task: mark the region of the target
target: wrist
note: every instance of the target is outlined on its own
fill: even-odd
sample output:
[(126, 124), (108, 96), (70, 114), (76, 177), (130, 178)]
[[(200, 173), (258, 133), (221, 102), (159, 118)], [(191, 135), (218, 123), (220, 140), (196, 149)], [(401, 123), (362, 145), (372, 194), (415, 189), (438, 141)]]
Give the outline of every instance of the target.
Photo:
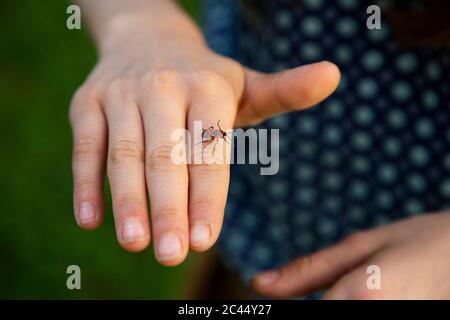
[(100, 55), (115, 49), (121, 46), (125, 43), (133, 43), (142, 44), (171, 39), (174, 40), (187, 40), (190, 44), (206, 46), (206, 44), (201, 31), (192, 20), (182, 14), (175, 15), (175, 17), (168, 19), (166, 15), (162, 17), (155, 17), (154, 14), (142, 13), (136, 13), (132, 14), (128, 13), (115, 16), (105, 23), (104, 28), (97, 33), (95, 40)]

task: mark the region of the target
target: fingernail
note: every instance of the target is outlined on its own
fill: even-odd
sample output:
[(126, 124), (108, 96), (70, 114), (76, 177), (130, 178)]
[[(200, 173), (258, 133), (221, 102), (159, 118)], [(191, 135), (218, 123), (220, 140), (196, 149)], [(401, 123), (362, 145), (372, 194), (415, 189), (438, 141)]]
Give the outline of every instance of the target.
[(207, 245), (210, 239), (210, 229), (207, 225), (203, 224), (197, 224), (192, 227), (190, 237), (191, 245), (196, 246), (202, 246)]
[(90, 202), (86, 201), (80, 203), (79, 210), (79, 214), (78, 216), (80, 225), (81, 224), (88, 224), (93, 222), (96, 221), (96, 214), (93, 206)]
[(279, 276), (279, 275), (278, 271), (267, 271), (269, 272), (265, 272), (257, 276), (256, 281), (259, 284), (263, 286), (267, 286), (274, 283), (277, 279)]
[(175, 258), (179, 256), (181, 251), (181, 243), (180, 239), (176, 234), (172, 233), (167, 233), (162, 236), (159, 241), (157, 252), (157, 259), (161, 261), (168, 260)]
[(145, 231), (143, 223), (138, 219), (134, 218), (130, 218), (124, 221), (124, 223), (122, 233), (123, 239), (123, 243), (127, 243), (145, 240)]

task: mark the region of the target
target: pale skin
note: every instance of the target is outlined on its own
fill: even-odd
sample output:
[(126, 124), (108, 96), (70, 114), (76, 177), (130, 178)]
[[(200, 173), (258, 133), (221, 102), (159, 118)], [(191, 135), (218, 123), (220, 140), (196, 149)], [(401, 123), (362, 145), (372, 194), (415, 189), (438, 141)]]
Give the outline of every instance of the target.
[[(307, 256), (301, 257), (278, 269), (265, 272), (256, 276), (253, 281), (253, 287), (261, 294), (277, 298), (285, 298), (305, 295), (321, 289), (326, 289), (323, 299), (450, 299), (450, 215), (447, 211), (408, 219), (370, 230), (357, 233), (352, 235), (335, 245)], [(381, 281), (379, 289), (368, 289), (367, 282), (368, 277), (367, 268), (373, 264), (380, 268)]]
[(172, 0), (78, 0), (99, 52), (99, 62), (75, 94), (70, 107), (70, 121), (73, 132), (74, 211), (77, 223), (85, 230), (95, 229), (102, 223), (104, 212), (103, 193), (105, 173), (109, 179), (117, 238), (123, 248), (134, 252), (146, 249), (152, 237), (156, 259), (163, 265), (173, 266), (182, 262), (190, 249), (199, 252), (209, 249), (219, 237), (229, 183), (229, 165), (175, 165), (171, 160), (171, 151), (176, 142), (171, 141), (171, 133), (178, 128), (192, 129), (194, 120), (202, 120), (205, 128), (216, 125), (219, 119), (223, 129), (253, 125), (278, 114), (305, 109), (318, 103), (334, 92), (341, 76), (338, 69), (333, 63), (323, 62), (300, 67), (273, 74), (263, 74), (246, 68), (235, 61), (217, 54), (208, 48), (199, 29)]
[[(152, 237), (156, 259), (163, 265), (173, 266), (183, 262), (189, 249), (199, 252), (209, 249), (219, 237), (228, 188), (229, 170), (228, 165), (174, 165), (169, 156), (174, 143), (170, 139), (171, 131), (180, 128), (192, 129), (193, 120), (202, 120), (205, 128), (215, 126), (219, 119), (223, 129), (250, 126), (282, 113), (301, 110), (319, 103), (336, 89), (340, 78), (339, 70), (332, 63), (324, 62), (299, 67), (274, 74), (263, 74), (246, 68), (235, 61), (217, 54), (208, 49), (198, 28), (172, 0), (78, 0), (99, 52), (99, 62), (74, 96), (70, 110), (70, 119), (74, 138), (73, 161), (75, 218), (82, 229), (96, 229), (102, 222), (104, 213), (103, 192), (105, 173), (110, 181), (117, 238), (123, 248), (134, 252), (146, 249)], [(379, 228), (358, 233), (331, 247), (308, 256), (299, 258), (286, 266), (258, 275), (252, 283), (260, 294), (281, 298), (303, 295), (319, 289), (327, 289), (324, 299), (450, 298), (449, 266), (450, 262), (450, 216), (447, 212), (409, 219)], [(381, 290), (369, 290), (366, 286), (366, 267), (372, 264), (378, 265), (382, 271)], [(148, 195), (151, 203), (151, 218), (148, 209)]]

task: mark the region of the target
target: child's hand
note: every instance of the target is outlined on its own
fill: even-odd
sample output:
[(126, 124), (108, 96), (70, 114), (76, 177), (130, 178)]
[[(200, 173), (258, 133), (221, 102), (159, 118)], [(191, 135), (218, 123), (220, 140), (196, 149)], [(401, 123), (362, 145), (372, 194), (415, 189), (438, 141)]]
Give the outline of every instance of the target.
[[(308, 256), (298, 258), (280, 269), (259, 274), (254, 280), (254, 288), (261, 293), (274, 297), (283, 298), (308, 294), (320, 289), (331, 287), (324, 295), (324, 299), (450, 299), (450, 283), (449, 279), (450, 261), (450, 212), (441, 214), (425, 215), (390, 224), (376, 229), (355, 234), (338, 244)], [(375, 283), (368, 278), (380, 275), (380, 289), (369, 289), (367, 283)], [(380, 274), (368, 273), (367, 268), (373, 265), (379, 267)]]
[(262, 74), (245, 69), (239, 63), (211, 52), (198, 37), (164, 32), (153, 33), (121, 26), (121, 36), (111, 37), (102, 45), (99, 63), (74, 96), (70, 111), (70, 118), (74, 138), (73, 161), (74, 189), (74, 205), (77, 221), (83, 229), (94, 229), (101, 224), (103, 217), (103, 188), (105, 164), (110, 183), (118, 242), (127, 250), (138, 251), (145, 249), (150, 241), (147, 201), (147, 190), (150, 197), (154, 248), (157, 259), (164, 265), (177, 265), (185, 259), (189, 247), (196, 251), (203, 251), (214, 245), (221, 227), (229, 180), (229, 169), (227, 165), (175, 165), (171, 160), (171, 151), (175, 143), (171, 139), (172, 132), (178, 128), (192, 129), (194, 119), (203, 121), (204, 127), (215, 126), (219, 120), (223, 129), (251, 125), (279, 113), (303, 109), (319, 102), (334, 91), (339, 81), (339, 70), (332, 63), (319, 63), (271, 75)]

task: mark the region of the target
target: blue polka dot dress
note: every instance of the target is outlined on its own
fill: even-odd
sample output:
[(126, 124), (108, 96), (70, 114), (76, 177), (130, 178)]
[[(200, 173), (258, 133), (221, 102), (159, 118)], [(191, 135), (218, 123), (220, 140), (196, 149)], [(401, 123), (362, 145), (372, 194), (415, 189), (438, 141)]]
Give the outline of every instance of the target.
[(253, 5), (246, 5), (244, 1), (206, 0), (205, 6), (204, 30), (211, 47), (218, 52), (236, 59), (248, 67), (267, 72), (276, 71), (324, 60), (335, 62), (342, 72), (342, 80), (336, 93), (314, 108), (273, 118), (262, 124), (261, 128), (280, 128), (280, 169), (278, 175), (261, 177), (258, 165), (236, 165), (231, 168), (232, 176), (223, 229), (219, 241), (219, 247), (226, 263), (239, 272), (244, 280), (250, 279), (256, 272), (283, 264), (296, 257), (316, 251), (339, 240), (352, 232), (410, 216), (450, 208), (450, 56), (438, 50), (428, 49), (406, 49), (401, 47), (391, 33), (388, 25), (383, 24), (381, 30), (368, 30), (366, 26), (366, 2), (354, 0), (253, 1)]

